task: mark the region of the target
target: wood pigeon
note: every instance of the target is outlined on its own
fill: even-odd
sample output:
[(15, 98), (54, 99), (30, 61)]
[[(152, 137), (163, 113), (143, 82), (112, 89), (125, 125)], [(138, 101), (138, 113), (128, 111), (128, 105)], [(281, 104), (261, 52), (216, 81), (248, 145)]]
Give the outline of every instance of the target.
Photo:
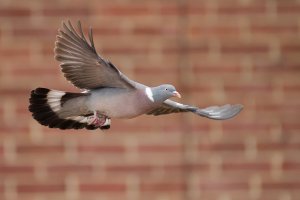
[(242, 110), (243, 106), (239, 104), (233, 105), (213, 106), (202, 109), (194, 106), (182, 104), (168, 99), (174, 97), (181, 98), (180, 94), (176, 91), (175, 87), (169, 84), (165, 84), (155, 87), (150, 87), (134, 81), (130, 79), (117, 69), (114, 65), (97, 54), (93, 39), (91, 27), (88, 34), (89, 41), (85, 38), (80, 21), (76, 32), (69, 20), (68, 23), (62, 22), (62, 26), (58, 31), (57, 39), (55, 43), (55, 57), (60, 63), (61, 70), (68, 81), (84, 91), (80, 93), (74, 93), (48, 89), (44, 88), (37, 88), (31, 92), (29, 110), (34, 118), (41, 124), (51, 128), (68, 129), (78, 129), (85, 128), (90, 130), (99, 128), (102, 129), (109, 129), (111, 124), (111, 118), (133, 118), (143, 114), (154, 115), (159, 115), (182, 112), (191, 112), (203, 117), (211, 119), (222, 120), (232, 118)]

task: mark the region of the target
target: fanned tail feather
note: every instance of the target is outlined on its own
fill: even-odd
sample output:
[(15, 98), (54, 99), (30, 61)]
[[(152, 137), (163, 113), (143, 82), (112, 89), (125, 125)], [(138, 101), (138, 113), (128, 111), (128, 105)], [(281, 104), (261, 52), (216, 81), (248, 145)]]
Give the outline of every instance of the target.
[(62, 107), (62, 104), (69, 99), (74, 98), (85, 95), (87, 95), (82, 93), (71, 93), (53, 90), (45, 88), (36, 88), (38, 89), (32, 90), (30, 100), (29, 110), (32, 114), (33, 118), (43, 125), (51, 128), (68, 129), (80, 129), (85, 128), (91, 130), (98, 129), (96, 128), (106, 129), (110, 127), (98, 127), (87, 123), (87, 117), (90, 115), (75, 116), (64, 118), (59, 117), (58, 113)]

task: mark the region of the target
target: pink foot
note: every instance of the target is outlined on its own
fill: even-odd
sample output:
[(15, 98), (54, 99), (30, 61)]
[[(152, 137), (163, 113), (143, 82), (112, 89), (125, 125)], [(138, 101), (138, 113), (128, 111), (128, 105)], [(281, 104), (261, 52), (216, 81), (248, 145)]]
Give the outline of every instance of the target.
[(89, 124), (91, 125), (92, 124), (98, 127), (104, 125), (104, 124), (106, 120), (105, 118), (96, 118), (98, 117), (91, 119), (92, 120)]
[(110, 119), (107, 117), (98, 113), (97, 111), (94, 111), (94, 115), (93, 116), (89, 116), (87, 120), (87, 122), (89, 125), (93, 125), (97, 127), (100, 127), (110, 125)]

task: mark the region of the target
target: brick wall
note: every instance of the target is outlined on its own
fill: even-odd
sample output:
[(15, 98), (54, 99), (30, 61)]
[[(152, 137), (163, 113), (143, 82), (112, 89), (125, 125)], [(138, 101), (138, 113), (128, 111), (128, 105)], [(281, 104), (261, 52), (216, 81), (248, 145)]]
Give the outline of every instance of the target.
[[(32, 0), (28, 1), (0, 0), (0, 98), (0, 200), (44, 200), (48, 199), (67, 200), (79, 199), (136, 200), (290, 200), (299, 199), (300, 193), (300, 19), (300, 0), (181, 0), (153, 1), (119, 0), (104, 1), (56, 0), (48, 1)], [(30, 90), (39, 86), (72, 91), (78, 91), (64, 79), (53, 56), (53, 50), (56, 33), (61, 21), (66, 19), (81, 20), (85, 28), (93, 25), (96, 47), (103, 56), (109, 59), (131, 78), (153, 86), (166, 82), (174, 84), (183, 95), (182, 101), (201, 106), (229, 103), (244, 103), (245, 109), (239, 116), (229, 121), (212, 121), (189, 114), (181, 114), (156, 117), (144, 116), (131, 120), (113, 120), (112, 128), (108, 132), (94, 131), (61, 131), (42, 127), (32, 119), (27, 109)]]

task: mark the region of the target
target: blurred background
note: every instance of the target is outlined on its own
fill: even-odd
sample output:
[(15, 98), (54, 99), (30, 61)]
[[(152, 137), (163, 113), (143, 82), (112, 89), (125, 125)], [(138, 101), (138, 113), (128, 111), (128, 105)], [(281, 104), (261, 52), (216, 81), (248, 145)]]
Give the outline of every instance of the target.
[[(50, 199), (63, 200), (83, 199), (124, 200), (288, 200), (299, 199), (300, 193), (300, 0), (172, 0), (158, 1), (119, 0), (103, 1), (60, 0), (42, 1), (0, 0), (0, 187), (0, 200), (46, 200)], [(64, 131), (43, 127), (33, 120), (27, 109), (30, 91), (39, 86), (68, 91), (80, 91), (65, 80), (54, 57), (53, 49), (57, 31), (62, 21), (70, 19), (75, 24), (80, 19), (85, 31), (92, 25), (97, 50), (103, 57), (108, 59), (130, 78), (154, 86), (164, 83), (174, 84), (183, 96), (182, 101), (202, 107), (232, 103), (242, 103), (245, 107), (242, 113), (233, 119), (226, 121), (214, 121), (198, 117), (190, 113), (161, 116), (144, 116), (130, 120), (113, 120), (111, 129), (107, 131)]]

